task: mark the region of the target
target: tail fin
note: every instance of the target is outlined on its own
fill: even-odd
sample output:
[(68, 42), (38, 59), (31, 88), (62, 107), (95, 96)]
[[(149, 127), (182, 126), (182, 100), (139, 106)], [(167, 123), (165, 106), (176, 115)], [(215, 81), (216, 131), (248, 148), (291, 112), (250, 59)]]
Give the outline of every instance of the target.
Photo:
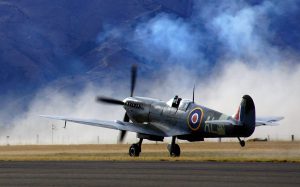
[(249, 136), (254, 132), (255, 128), (255, 119), (256, 121), (255, 112), (255, 107), (254, 103), (252, 99), (249, 95), (244, 95), (241, 102), (237, 112), (234, 116), (233, 114), (233, 118), (238, 121), (240, 125), (242, 125), (245, 129), (245, 136)]

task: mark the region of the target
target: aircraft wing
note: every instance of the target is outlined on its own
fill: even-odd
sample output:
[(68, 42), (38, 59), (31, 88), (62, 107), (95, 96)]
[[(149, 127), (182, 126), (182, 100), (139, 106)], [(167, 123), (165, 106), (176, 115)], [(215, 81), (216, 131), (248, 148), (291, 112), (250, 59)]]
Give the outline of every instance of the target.
[(135, 123), (125, 122), (116, 120), (114, 121), (110, 121), (91, 119), (83, 119), (73, 118), (61, 116), (39, 115), (42, 117), (72, 122), (82, 124), (100, 127), (108, 128), (112, 129), (129, 131), (138, 133), (167, 137), (165, 136), (170, 136), (170, 134), (163, 131), (164, 130), (159, 129), (154, 126), (149, 124)]
[(277, 122), (283, 119), (285, 118), (283, 117), (257, 117), (256, 120), (256, 127), (259, 126), (275, 126), (280, 124), (278, 123)]

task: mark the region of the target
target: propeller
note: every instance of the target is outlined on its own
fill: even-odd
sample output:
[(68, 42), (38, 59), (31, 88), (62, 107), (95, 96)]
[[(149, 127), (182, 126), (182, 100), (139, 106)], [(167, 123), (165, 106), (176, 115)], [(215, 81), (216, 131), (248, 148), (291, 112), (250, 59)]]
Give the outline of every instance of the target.
[[(119, 105), (123, 105), (126, 104), (122, 101), (117, 99), (106, 97), (100, 97), (100, 96), (96, 98), (96, 101), (105, 103), (110, 104)], [(137, 72), (137, 67), (136, 65), (132, 65), (131, 70), (131, 82), (130, 97), (132, 97), (134, 92), (136, 82)], [(122, 143), (123, 142), (125, 137), (127, 133), (127, 131), (123, 130), (121, 130), (118, 139), (118, 143)], [(123, 120), (125, 122), (129, 122), (130, 119), (127, 113), (125, 113)]]

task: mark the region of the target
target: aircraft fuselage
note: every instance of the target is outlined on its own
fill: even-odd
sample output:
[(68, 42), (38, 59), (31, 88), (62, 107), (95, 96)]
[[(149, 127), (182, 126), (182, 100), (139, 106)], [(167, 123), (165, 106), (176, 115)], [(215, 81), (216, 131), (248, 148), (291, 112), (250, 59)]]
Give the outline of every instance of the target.
[(165, 132), (178, 131), (182, 132), (186, 132), (186, 135), (177, 136), (178, 138), (190, 141), (203, 141), (204, 138), (225, 137), (249, 137), (253, 132), (255, 128), (249, 128), (244, 125), (220, 125), (208, 124), (204, 121), (211, 120), (227, 120), (231, 119), (234, 120), (233, 117), (223, 114), (219, 112), (194, 103), (190, 100), (182, 100), (177, 107), (172, 106), (170, 102), (166, 102), (159, 100), (150, 98), (142, 97), (129, 97), (124, 100), (124, 107), (128, 115), (133, 122), (139, 123), (143, 123), (156, 128), (161, 129)]

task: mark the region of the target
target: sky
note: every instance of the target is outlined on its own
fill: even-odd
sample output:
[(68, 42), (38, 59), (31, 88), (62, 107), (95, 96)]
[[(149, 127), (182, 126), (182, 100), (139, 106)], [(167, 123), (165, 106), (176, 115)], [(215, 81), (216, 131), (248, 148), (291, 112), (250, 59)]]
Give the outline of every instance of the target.
[[(300, 17), (299, 2), (290, 0), (284, 1), (239, 1), (194, 1), (191, 15), (187, 17), (182, 17), (172, 13), (161, 12), (138, 22), (129, 30), (120, 25), (109, 24), (96, 35), (95, 40), (99, 46), (111, 38), (122, 43), (127, 49), (143, 57), (143, 65), (139, 71), (135, 94), (141, 96), (151, 97), (167, 100), (177, 95), (186, 98), (191, 98), (193, 85), (196, 84), (195, 99), (197, 103), (230, 115), (235, 113), (243, 95), (248, 94), (252, 97), (255, 103), (257, 116), (285, 116), (284, 120), (277, 127), (258, 127), (255, 132), (250, 138), (258, 137), (262, 138), (269, 137), (274, 140), (288, 140), (293, 133), (296, 139), (300, 140), (300, 128), (297, 116), (300, 104), (298, 96), (300, 92), (300, 66), (299, 62), (300, 38), (300, 29), (297, 23)], [(99, 85), (93, 82), (88, 82), (74, 94), (67, 90), (58, 90), (54, 88), (50, 84), (36, 91), (27, 108), (11, 119), (8, 125), (4, 126), (0, 134), (0, 143), (5, 145), (8, 141), (12, 144), (33, 144), (37, 143), (48, 144), (52, 141), (52, 131), (54, 135), (54, 143), (99, 143), (117, 143), (118, 131), (73, 124), (69, 124), (65, 130), (62, 122), (38, 118), (39, 114), (61, 115), (110, 120), (123, 119), (124, 111), (123, 107), (103, 105), (95, 102), (95, 96), (100, 95), (105, 95), (123, 99), (129, 95), (129, 76), (128, 83), (122, 84), (125, 80), (103, 82)], [(135, 133), (129, 133), (125, 141), (129, 143), (136, 141)], [(6, 115), (7, 110), (0, 112), (0, 118)], [(111, 77), (117, 76), (112, 71)], [(50, 124), (54, 125), (53, 131)]]

